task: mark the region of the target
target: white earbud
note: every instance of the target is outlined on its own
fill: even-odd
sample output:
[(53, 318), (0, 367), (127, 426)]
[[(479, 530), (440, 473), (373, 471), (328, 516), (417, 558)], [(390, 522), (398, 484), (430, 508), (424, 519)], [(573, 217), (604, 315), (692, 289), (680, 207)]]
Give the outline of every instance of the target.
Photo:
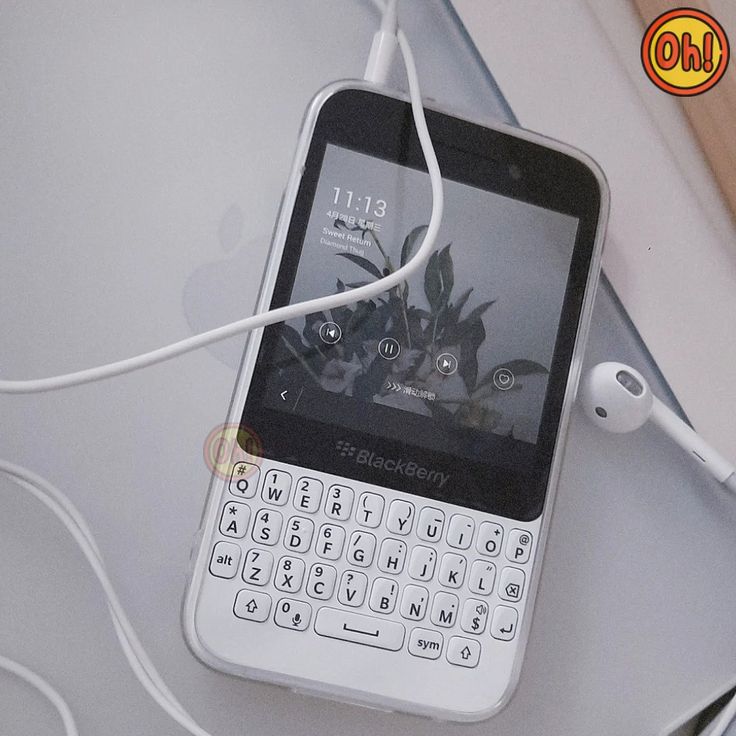
[(614, 362), (605, 362), (597, 365), (585, 376), (581, 385), (580, 400), (587, 415), (598, 427), (616, 433), (629, 432), (640, 428), (649, 418), (689, 454), (695, 457), (704, 468), (729, 489), (736, 491), (736, 469), (709, 445), (690, 427), (653, 395), (649, 386), (641, 374), (629, 366)]

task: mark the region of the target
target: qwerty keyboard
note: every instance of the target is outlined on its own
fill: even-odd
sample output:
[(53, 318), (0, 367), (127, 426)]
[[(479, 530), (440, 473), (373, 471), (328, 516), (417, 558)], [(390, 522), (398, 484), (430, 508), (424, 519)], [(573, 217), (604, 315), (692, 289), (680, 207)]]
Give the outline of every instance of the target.
[(467, 668), (477, 667), (489, 638), (503, 642), (514, 640), (520, 627), (519, 614), (528, 584), (534, 541), (532, 533), (504, 520), (455, 507), (381, 489), (364, 490), (361, 485), (336, 478), (331, 483), (323, 473), (295, 473), (293, 468), (272, 463), (236, 463), (222, 495), (208, 566), (210, 576), (239, 582), (230, 604), (233, 616), (251, 625), (272, 625), (296, 632), (314, 631), (317, 635), (392, 651), (406, 650), (415, 657), (435, 660), (443, 656), (449, 664)]

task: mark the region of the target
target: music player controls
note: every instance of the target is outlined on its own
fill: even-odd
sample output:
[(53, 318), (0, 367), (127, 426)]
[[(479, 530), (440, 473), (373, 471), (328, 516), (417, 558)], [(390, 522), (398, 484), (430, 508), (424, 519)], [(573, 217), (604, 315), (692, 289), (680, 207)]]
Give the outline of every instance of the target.
[(450, 353), (441, 353), (436, 360), (436, 367), (439, 372), (444, 375), (447, 376), (454, 374), (457, 370), (458, 366), (458, 362), (456, 357)]
[(505, 391), (511, 389), (515, 381), (515, 375), (507, 368), (500, 368), (494, 372), (492, 379), (495, 387), (501, 391)]
[(394, 360), (399, 356), (401, 349), (400, 345), (396, 339), (388, 337), (381, 340), (378, 345), (378, 351), (381, 357), (387, 360)]
[(333, 322), (323, 322), (319, 329), (319, 335), (321, 340), (328, 345), (336, 344), (342, 338), (342, 332), (340, 326)]

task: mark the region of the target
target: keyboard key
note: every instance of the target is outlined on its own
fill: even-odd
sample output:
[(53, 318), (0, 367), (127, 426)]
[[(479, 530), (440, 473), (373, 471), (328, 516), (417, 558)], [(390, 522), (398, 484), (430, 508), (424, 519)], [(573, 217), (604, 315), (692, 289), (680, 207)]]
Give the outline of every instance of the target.
[(260, 468), (256, 465), (244, 462), (239, 462), (234, 465), (228, 487), (231, 494), (246, 499), (254, 497), (256, 493), (260, 477)]
[(348, 562), (353, 565), (361, 567), (370, 567), (375, 553), (376, 543), (376, 537), (368, 532), (356, 531), (351, 535), (348, 547), (347, 556)]
[(338, 591), (338, 601), (345, 606), (358, 607), (362, 605), (365, 599), (368, 585), (368, 579), (366, 575), (362, 573), (349, 570), (343, 573)]
[(290, 593), (297, 593), (301, 588), (305, 572), (305, 565), (304, 561), (298, 558), (284, 556), (279, 561), (274, 579), (274, 585), (279, 591)]
[(477, 551), (481, 554), (489, 556), (496, 556), (500, 553), (504, 530), (499, 524), (492, 522), (483, 522), (480, 526), (476, 546)]
[(428, 581), (433, 577), (437, 559), (437, 553), (435, 549), (419, 545), (413, 548), (410, 559), (408, 571), (410, 576), (415, 579), (421, 581)]
[(523, 571), (519, 569), (510, 567), (505, 567), (501, 572), (499, 579), (498, 594), (500, 598), (512, 602), (517, 602), (521, 600), (523, 594), (525, 579), (525, 575)]
[(383, 514), (385, 502), (383, 497), (378, 494), (368, 492), (364, 492), (360, 497), (356, 513), (356, 521), (361, 525), (370, 528), (375, 528), (380, 525)]
[(402, 617), (415, 621), (420, 621), (425, 617), (429, 601), (429, 593), (426, 588), (417, 585), (409, 584), (404, 588), (400, 608), (400, 613)]
[(282, 470), (270, 469), (265, 473), (262, 486), (261, 497), (264, 502), (275, 505), (282, 506), (287, 503), (292, 482), (292, 478), (290, 474)]
[(405, 634), (404, 626), (385, 618), (380, 618), (331, 608), (323, 607), (318, 611), (315, 621), (315, 632), (319, 635), (366, 645), (393, 651), (397, 651), (402, 647)]
[(438, 632), (431, 630), (420, 628), (414, 628), (411, 633), (408, 646), (409, 653), (415, 656), (428, 659), (435, 660), (440, 656), (443, 644), (443, 636)]
[(323, 524), (320, 528), (315, 546), (315, 551), (318, 556), (331, 560), (337, 560), (341, 556), (345, 541), (346, 533), (344, 528), (340, 526), (329, 524)]
[(467, 565), (467, 561), (465, 557), (454, 553), (446, 553), (442, 559), (438, 576), (439, 582), (446, 587), (457, 588), (461, 587), (464, 581)]
[(263, 586), (269, 582), (273, 567), (274, 559), (272, 554), (266, 550), (250, 549), (246, 555), (242, 575), (244, 582), (254, 585)]
[(530, 557), (533, 539), (531, 533), (517, 529), (512, 529), (509, 534), (505, 553), (508, 560), (520, 564), (526, 563)]
[(354, 492), (350, 487), (334, 484), (328, 489), (325, 506), (325, 514), (330, 518), (341, 521), (347, 521), (350, 517), (354, 500)]
[(277, 603), (274, 621), (280, 627), (292, 630), (303, 631), (308, 627), (312, 612), (311, 606), (306, 602), (284, 598)]
[(420, 511), (416, 532), (418, 537), (424, 541), (432, 542), (436, 542), (440, 540), (442, 536), (444, 526), (445, 518), (444, 512), (433, 507), (425, 507)]
[(308, 596), (320, 600), (328, 600), (332, 595), (334, 591), (337, 574), (335, 567), (318, 563), (311, 566), (307, 582), (306, 591)]
[(284, 546), (289, 550), (300, 553), (304, 553), (309, 550), (313, 536), (315, 526), (313, 521), (304, 517), (292, 517), (287, 524), (284, 539)]
[(449, 546), (460, 549), (467, 549), (471, 543), (475, 527), (474, 521), (468, 516), (458, 514), (454, 514), (451, 518), (448, 527), (447, 535), (446, 539)]
[(492, 619), (490, 630), (491, 636), (496, 639), (504, 641), (511, 641), (516, 635), (518, 619), (518, 613), (515, 609), (508, 606), (499, 605), (495, 608)]
[(451, 664), (464, 667), (473, 668), (477, 666), (480, 658), (481, 650), (481, 644), (476, 640), (456, 636), (449, 639), (447, 650), (447, 659)]
[(461, 628), (468, 633), (481, 635), (485, 629), (487, 623), (489, 612), (489, 606), (487, 602), (471, 598), (465, 601), (463, 608), (461, 619)]
[(435, 594), (431, 612), (430, 619), (434, 625), (445, 627), (452, 627), (457, 619), (459, 603), (457, 596), (441, 591)]
[(246, 535), (250, 514), (250, 509), (248, 505), (236, 502), (229, 502), (223, 508), (219, 528), (220, 533), (225, 536), (236, 538), (241, 538)]
[(404, 541), (388, 538), (382, 542), (377, 561), (377, 566), (382, 572), (396, 574), (400, 573), (403, 569), (405, 562), (407, 550), (407, 546)]
[(297, 482), (293, 500), (293, 506), (300, 512), (313, 514), (319, 510), (321, 500), (324, 487), (322, 481), (309, 477), (302, 477)]
[(386, 523), (386, 527), (391, 534), (406, 535), (410, 533), (413, 524), (415, 512), (414, 505), (406, 501), (395, 499), (390, 505)]
[(468, 587), (471, 592), (478, 595), (489, 595), (492, 591), (496, 573), (496, 568), (493, 563), (480, 560), (476, 560), (471, 567), (468, 582)]
[(281, 531), (283, 523), (283, 518), (280, 512), (269, 509), (261, 509), (256, 515), (251, 536), (256, 543), (272, 546), (277, 544)]
[(211, 558), (209, 569), (210, 573), (214, 576), (227, 579), (232, 578), (236, 575), (241, 557), (241, 548), (236, 544), (228, 542), (218, 542), (214, 547)]
[(399, 589), (398, 583), (394, 580), (380, 577), (375, 579), (371, 591), (369, 602), (369, 607), (376, 612), (387, 614), (392, 613), (395, 607)]
[(268, 594), (249, 590), (242, 590), (238, 592), (235, 600), (233, 609), (234, 615), (239, 618), (257, 622), (262, 622), (266, 620), (270, 612), (272, 600)]

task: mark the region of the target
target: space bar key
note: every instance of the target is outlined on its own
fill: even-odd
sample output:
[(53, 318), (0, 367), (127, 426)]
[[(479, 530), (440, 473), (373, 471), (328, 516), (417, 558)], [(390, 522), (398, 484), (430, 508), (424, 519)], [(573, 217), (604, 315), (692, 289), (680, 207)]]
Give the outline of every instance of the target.
[(402, 646), (405, 634), (404, 626), (400, 623), (365, 615), (340, 610), (327, 607), (323, 607), (318, 612), (315, 622), (315, 631), (319, 635), (394, 651), (399, 650)]

